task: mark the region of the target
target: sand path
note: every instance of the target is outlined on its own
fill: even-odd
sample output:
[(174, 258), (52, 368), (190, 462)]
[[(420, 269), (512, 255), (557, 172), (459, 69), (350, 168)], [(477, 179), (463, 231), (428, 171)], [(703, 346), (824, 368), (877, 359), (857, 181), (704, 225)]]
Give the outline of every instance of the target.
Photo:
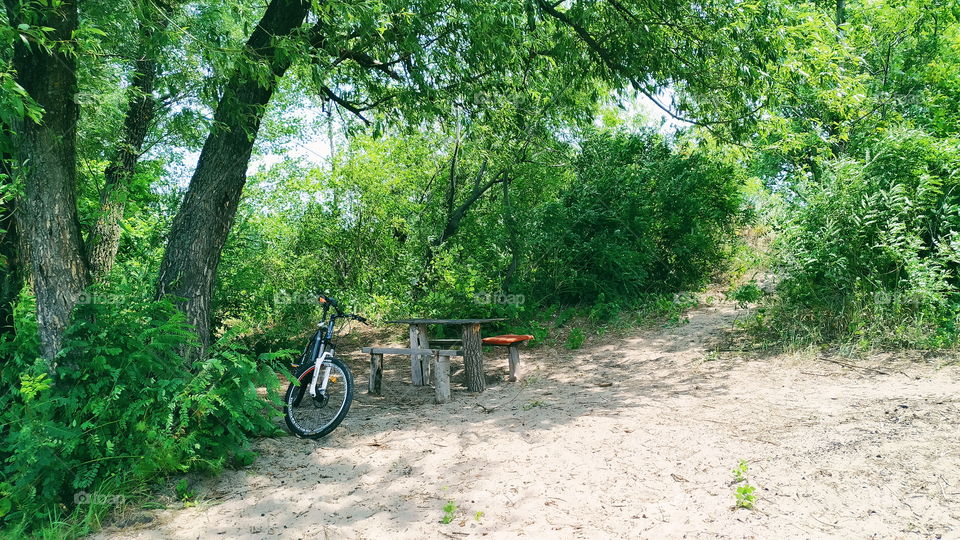
[[(432, 404), (432, 388), (410, 388), (402, 357), (389, 358), (383, 397), (369, 397), (361, 390), (344, 425), (318, 443), (289, 437), (260, 441), (261, 457), (250, 467), (200, 483), (198, 506), (148, 512), (151, 523), (127, 528), (107, 527), (98, 538), (125, 538), (546, 538), (960, 538), (960, 368), (942, 367), (944, 357), (908, 361), (891, 356), (839, 360), (882, 370), (850, 369), (809, 355), (753, 356), (711, 352), (742, 311), (723, 303), (690, 311), (688, 324), (645, 330), (576, 351), (536, 349), (523, 352), (525, 379), (519, 383), (503, 383), (506, 360), (498, 351), (488, 358), (491, 386), (482, 396), (467, 393), (455, 372), (453, 402), (440, 406)], [(741, 459), (749, 462), (748, 482), (756, 488), (755, 510), (735, 509), (731, 470)], [(360, 383), (368, 369), (359, 355), (351, 363)], [(441, 524), (447, 502), (457, 505), (451, 523)]]

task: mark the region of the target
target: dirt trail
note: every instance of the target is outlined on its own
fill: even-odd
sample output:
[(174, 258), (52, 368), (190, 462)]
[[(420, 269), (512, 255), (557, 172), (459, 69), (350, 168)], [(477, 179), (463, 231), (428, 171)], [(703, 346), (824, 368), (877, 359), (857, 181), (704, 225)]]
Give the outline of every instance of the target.
[[(453, 402), (440, 406), (432, 404), (432, 388), (410, 388), (401, 357), (390, 358), (382, 399), (360, 393), (344, 425), (321, 442), (282, 438), (260, 442), (261, 458), (249, 469), (229, 472), (197, 487), (202, 499), (196, 507), (153, 511), (152, 522), (139, 528), (108, 528), (98, 538), (516, 538), (622, 538), (959, 538), (960, 530), (960, 372), (956, 367), (937, 368), (944, 358), (908, 361), (890, 356), (844, 361), (877, 368), (885, 373), (849, 368), (805, 355), (783, 355), (749, 359), (735, 353), (710, 353), (739, 313), (729, 304), (720, 304), (691, 311), (688, 324), (639, 332), (626, 338), (576, 351), (535, 349), (523, 352), (525, 379), (520, 383), (504, 383), (506, 358), (495, 352), (488, 362), (492, 385), (482, 396), (468, 394), (455, 372)], [(755, 510), (734, 509), (733, 469), (741, 458), (749, 463), (748, 482), (757, 488)], [(368, 374), (363, 357), (351, 363), (360, 382)], [(441, 524), (445, 503), (454, 502), (453, 522)]]

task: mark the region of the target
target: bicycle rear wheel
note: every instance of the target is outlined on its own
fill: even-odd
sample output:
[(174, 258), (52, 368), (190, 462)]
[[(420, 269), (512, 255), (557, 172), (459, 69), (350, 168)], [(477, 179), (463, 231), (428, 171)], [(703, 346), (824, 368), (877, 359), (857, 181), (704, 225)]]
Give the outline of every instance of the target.
[(298, 437), (315, 439), (327, 435), (339, 425), (348, 413), (353, 398), (353, 378), (349, 369), (340, 359), (334, 358), (329, 361), (331, 369), (326, 391), (321, 395), (319, 391), (322, 383), (323, 371), (320, 372), (317, 387), (317, 396), (313, 397), (309, 395), (308, 387), (312, 381), (315, 364), (303, 366), (297, 376), (299, 383), (291, 382), (284, 400), (284, 415), (288, 428)]

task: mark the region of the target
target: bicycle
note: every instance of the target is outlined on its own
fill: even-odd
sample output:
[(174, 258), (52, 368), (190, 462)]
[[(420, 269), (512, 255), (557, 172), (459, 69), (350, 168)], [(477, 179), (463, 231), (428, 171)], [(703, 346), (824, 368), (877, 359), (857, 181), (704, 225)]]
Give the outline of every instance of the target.
[[(296, 374), (287, 390), (284, 400), (284, 415), (288, 428), (298, 437), (315, 439), (327, 435), (339, 425), (348, 413), (353, 396), (353, 377), (347, 365), (335, 356), (334, 332), (337, 319), (356, 320), (363, 323), (368, 322), (365, 318), (355, 314), (344, 313), (335, 299), (322, 294), (318, 299), (324, 306), (322, 322), (304, 350), (298, 363), (293, 364)], [(335, 311), (326, 319), (331, 307)]]

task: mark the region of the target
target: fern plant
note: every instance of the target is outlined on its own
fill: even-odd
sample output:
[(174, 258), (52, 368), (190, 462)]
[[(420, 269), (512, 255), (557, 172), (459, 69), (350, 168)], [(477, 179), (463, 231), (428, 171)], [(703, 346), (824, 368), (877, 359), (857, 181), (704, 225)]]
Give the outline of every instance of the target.
[[(76, 323), (68, 330), (56, 375), (51, 377), (47, 363), (39, 359), (35, 339), (0, 343), (0, 352), (10, 359), (0, 375), (9, 391), (0, 395), (0, 523), (8, 534), (31, 534), (50, 522), (76, 526), (68, 534), (82, 534), (118, 501), (143, 493), (151, 482), (168, 475), (192, 471), (215, 472), (226, 466), (248, 465), (254, 456), (250, 444), (252, 437), (277, 434), (275, 417), (279, 408), (279, 381), (270, 365), (283, 354), (263, 355), (259, 363), (229, 334), (216, 343), (206, 358), (188, 367), (178, 352), (194, 335), (181, 314), (168, 302), (130, 301), (124, 305), (81, 304), (75, 316)], [(18, 325), (29, 325), (34, 315), (25, 312)], [(268, 388), (268, 401), (257, 395), (257, 386)]]

